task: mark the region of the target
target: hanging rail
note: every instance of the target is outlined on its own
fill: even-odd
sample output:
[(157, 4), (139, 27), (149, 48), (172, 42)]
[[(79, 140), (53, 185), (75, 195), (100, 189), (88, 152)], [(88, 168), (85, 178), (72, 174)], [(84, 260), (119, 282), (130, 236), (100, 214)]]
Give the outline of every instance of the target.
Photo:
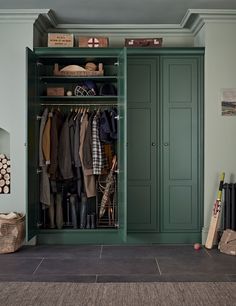
[(78, 104), (72, 103), (64, 103), (66, 104), (58, 103), (45, 103), (40, 105), (45, 106), (115, 106), (118, 104), (116, 103), (89, 103), (85, 104), (79, 103)]

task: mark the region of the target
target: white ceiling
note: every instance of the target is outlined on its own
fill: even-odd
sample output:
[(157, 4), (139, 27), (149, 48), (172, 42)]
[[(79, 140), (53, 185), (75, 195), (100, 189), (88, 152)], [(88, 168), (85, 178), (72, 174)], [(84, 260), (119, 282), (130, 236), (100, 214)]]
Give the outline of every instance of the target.
[(53, 9), (57, 23), (62, 24), (179, 24), (188, 9), (236, 9), (236, 0), (0, 0), (0, 9)]

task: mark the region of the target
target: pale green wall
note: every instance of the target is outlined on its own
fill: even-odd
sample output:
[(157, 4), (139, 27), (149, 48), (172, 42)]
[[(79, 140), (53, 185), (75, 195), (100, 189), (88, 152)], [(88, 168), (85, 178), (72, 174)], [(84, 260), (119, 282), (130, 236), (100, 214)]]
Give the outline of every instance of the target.
[(10, 134), (11, 162), (11, 195), (0, 194), (0, 212), (6, 212), (13, 211), (26, 212), (26, 158), (26, 122), (27, 106), (26, 83), (26, 46), (32, 47), (33, 39), (33, 24), (21, 22), (18, 23), (0, 22), (0, 40), (1, 44), (0, 51), (0, 89), (1, 93), (0, 106), (0, 128), (7, 130)]
[(10, 136), (9, 132), (1, 128), (0, 129), (0, 154), (5, 154), (7, 158), (10, 158)]
[[(218, 186), (219, 174), (223, 169), (226, 173), (226, 181), (235, 180), (236, 170), (236, 163), (235, 159), (236, 153), (236, 117), (221, 117), (220, 89), (224, 88), (236, 88), (236, 23), (222, 22), (207, 22), (195, 38), (188, 36), (178, 36), (164, 35), (164, 46), (205, 46), (205, 90), (204, 123), (205, 127), (204, 136), (204, 216), (203, 243), (208, 228), (212, 206), (215, 199)], [(25, 145), (27, 141), (26, 128), (27, 109), (26, 80), (26, 59), (25, 46), (33, 48), (33, 23), (11, 23), (0, 23), (0, 39), (1, 43), (0, 54), (0, 76), (1, 96), (0, 105), (1, 109), (0, 116), (0, 127), (10, 132), (10, 141), (12, 169), (11, 195), (0, 195), (0, 211), (4, 212), (12, 210), (26, 212), (27, 170), (27, 151)], [(111, 46), (122, 43), (125, 36), (111, 38)], [(35, 41), (37, 46), (40, 40), (38, 35)]]
[(236, 88), (236, 23), (232, 22), (212, 22), (205, 25), (205, 33), (201, 35), (205, 40), (205, 107), (204, 111), (205, 115), (204, 150), (204, 216), (203, 241), (205, 241), (213, 205), (216, 198), (219, 181), (219, 176), (222, 170), (226, 172), (225, 182), (235, 181), (236, 177), (236, 117), (225, 117), (221, 115), (221, 102), (220, 97), (222, 88)]

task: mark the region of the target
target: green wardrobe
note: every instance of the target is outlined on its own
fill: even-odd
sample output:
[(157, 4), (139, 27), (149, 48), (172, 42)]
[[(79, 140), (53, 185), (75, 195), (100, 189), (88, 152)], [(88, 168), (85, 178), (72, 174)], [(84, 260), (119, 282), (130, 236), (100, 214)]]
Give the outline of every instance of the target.
[[(40, 244), (70, 244), (95, 243), (104, 244), (127, 243), (192, 243), (201, 239), (203, 196), (203, 73), (204, 48), (122, 48), (118, 49), (106, 48), (83, 49), (77, 48), (37, 48), (32, 51), (28, 50), (28, 200), (27, 223), (28, 240), (36, 235)], [(118, 109), (118, 131), (117, 150), (118, 158), (117, 181), (117, 196), (118, 208), (117, 222), (114, 227), (90, 229), (46, 229), (42, 227), (42, 213), (39, 209), (39, 192), (40, 170), (38, 166), (38, 141), (40, 117), (43, 108), (61, 107), (67, 110), (80, 105), (94, 107), (116, 105)], [(53, 75), (53, 68), (56, 62), (62, 66), (72, 64), (82, 65), (88, 61), (104, 64), (104, 75), (89, 78), (98, 84), (111, 83), (117, 85), (117, 96), (80, 97), (76, 96), (50, 97), (44, 94), (47, 86), (63, 86), (67, 88), (70, 84), (74, 85), (88, 78), (84, 77), (60, 77)]]
[(127, 123), (128, 145), (128, 228), (129, 242), (176, 243), (188, 243), (201, 240), (203, 189), (203, 79), (203, 59), (204, 49), (170, 49), (146, 50), (142, 49), (128, 50), (127, 85), (127, 98), (128, 116)]

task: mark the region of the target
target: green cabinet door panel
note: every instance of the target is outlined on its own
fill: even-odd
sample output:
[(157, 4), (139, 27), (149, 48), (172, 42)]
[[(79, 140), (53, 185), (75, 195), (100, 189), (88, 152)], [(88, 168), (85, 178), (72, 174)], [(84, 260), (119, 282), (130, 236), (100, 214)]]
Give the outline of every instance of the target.
[(199, 66), (198, 57), (168, 57), (163, 56), (161, 59), (162, 69), (161, 91), (162, 111), (162, 157), (161, 161), (162, 165), (162, 186), (161, 209), (162, 213), (161, 218), (161, 228), (162, 232), (175, 231), (195, 231), (200, 230), (200, 209), (199, 186), (199, 169), (200, 157), (198, 153), (199, 139), (198, 135), (199, 127), (199, 84), (197, 80), (199, 77), (198, 65)]
[(157, 213), (158, 207), (156, 202), (157, 192), (156, 168), (157, 162), (156, 111), (157, 106), (156, 102), (157, 96), (157, 83), (158, 75), (157, 70), (158, 60), (152, 57), (146, 58), (144, 57), (128, 58), (127, 81), (127, 91), (128, 121), (127, 125), (128, 145), (128, 166), (128, 195), (127, 199), (128, 215), (128, 231), (156, 231), (158, 227), (157, 220)]
[(151, 180), (151, 173), (152, 169), (151, 160), (151, 150), (152, 152), (151, 141), (150, 125), (151, 121), (151, 109), (141, 108), (133, 108), (129, 109), (128, 116), (128, 133), (129, 137), (128, 142), (128, 157), (129, 161), (128, 166), (128, 177), (129, 181), (136, 181), (143, 180), (141, 181)]

